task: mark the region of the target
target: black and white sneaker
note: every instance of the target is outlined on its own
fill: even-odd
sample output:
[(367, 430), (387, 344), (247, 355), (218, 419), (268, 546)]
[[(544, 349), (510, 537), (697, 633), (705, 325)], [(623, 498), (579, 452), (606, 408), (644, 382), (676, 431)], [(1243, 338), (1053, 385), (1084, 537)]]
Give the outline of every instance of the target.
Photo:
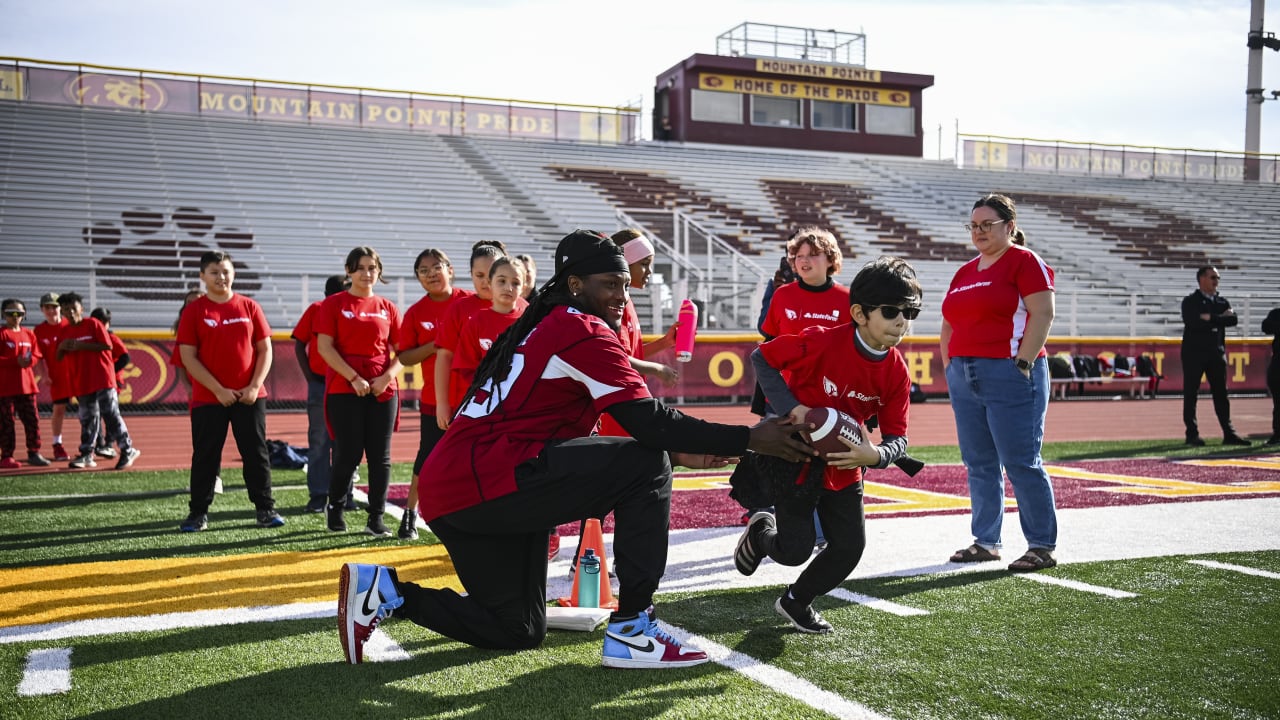
[(90, 453), (83, 454), (74, 459), (69, 463), (69, 467), (75, 469), (94, 468), (98, 466), (91, 451)]
[(391, 535), (391, 531), (384, 525), (382, 513), (370, 513), (364, 532), (369, 535), (376, 537), (387, 537)]
[(403, 539), (415, 540), (419, 537), (416, 525), (417, 517), (417, 511), (406, 509), (402, 517), (398, 532), (398, 538)]
[(738, 542), (734, 555), (735, 566), (740, 573), (748, 576), (754, 574), (765, 554), (762, 546), (764, 532), (776, 530), (776, 521), (773, 514), (765, 511), (761, 511), (752, 515)]
[(115, 466), (116, 470), (124, 470), (131, 466), (133, 463), (141, 454), (140, 450), (134, 447), (130, 447), (129, 449), (122, 452)]
[(824, 634), (829, 633), (833, 630), (833, 626), (822, 618), (813, 608), (811, 604), (803, 604), (789, 596), (789, 592), (784, 592), (775, 603), (775, 609), (777, 613), (788, 620), (798, 631), (813, 634)]
[(207, 514), (203, 513), (196, 513), (192, 512), (188, 516), (180, 525), (180, 531), (186, 533), (204, 531), (207, 527)]
[(117, 457), (116, 451), (110, 447), (106, 445), (95, 447), (94, 452), (95, 455), (101, 458), (108, 459), (113, 459)]

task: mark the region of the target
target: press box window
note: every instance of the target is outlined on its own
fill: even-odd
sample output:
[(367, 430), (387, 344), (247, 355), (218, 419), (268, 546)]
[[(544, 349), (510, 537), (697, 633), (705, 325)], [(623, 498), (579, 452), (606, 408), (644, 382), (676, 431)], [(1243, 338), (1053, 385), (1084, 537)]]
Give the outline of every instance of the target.
[(866, 132), (870, 134), (911, 136), (915, 136), (914, 108), (867, 104), (866, 109)]
[(857, 130), (856, 117), (856, 110), (858, 106), (854, 104), (815, 100), (811, 102), (812, 124), (813, 129), (853, 131)]
[(741, 124), (743, 120), (742, 115), (742, 95), (738, 93), (731, 93), (693, 89), (691, 93), (691, 119), (695, 121)]
[(801, 127), (801, 115), (800, 100), (794, 99), (753, 96), (751, 100), (752, 104), (752, 124), (782, 127)]

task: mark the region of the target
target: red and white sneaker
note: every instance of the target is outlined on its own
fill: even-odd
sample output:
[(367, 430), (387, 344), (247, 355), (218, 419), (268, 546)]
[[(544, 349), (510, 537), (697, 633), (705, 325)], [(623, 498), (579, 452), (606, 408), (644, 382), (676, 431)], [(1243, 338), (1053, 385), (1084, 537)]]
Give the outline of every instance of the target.
[(53, 461), (68, 461), (71, 459), (61, 442), (53, 445)]
[(393, 610), (403, 605), (405, 599), (396, 592), (396, 576), (393, 568), (378, 565), (347, 563), (341, 568), (338, 604), (338, 626), (342, 647), (347, 661), (354, 665), (363, 662), (363, 646), (381, 621), (391, 615)]
[(604, 667), (654, 669), (689, 667), (707, 662), (709, 658), (704, 652), (684, 647), (675, 639), (661, 631), (650, 612), (643, 612), (632, 618), (610, 621), (607, 626), (602, 655), (602, 663)]

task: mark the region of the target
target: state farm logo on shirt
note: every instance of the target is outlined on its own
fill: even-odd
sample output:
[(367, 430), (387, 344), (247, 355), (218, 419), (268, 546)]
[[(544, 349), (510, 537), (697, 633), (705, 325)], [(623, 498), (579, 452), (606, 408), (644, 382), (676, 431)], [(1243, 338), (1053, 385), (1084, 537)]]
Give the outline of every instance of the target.
[(793, 310), (788, 308), (789, 309), (784, 309), (784, 313), (789, 320), (794, 320), (798, 318), (797, 312)]
[(951, 290), (949, 294), (953, 294), (977, 288), (990, 286), (993, 283), (990, 281), (981, 281), (958, 287)]
[(879, 403), (880, 399), (879, 396), (867, 396), (855, 390), (852, 390), (847, 393), (846, 397), (851, 398), (865, 402), (872, 402)]
[(420, 324), (423, 330), (430, 331), (435, 328), (435, 324), (430, 321), (421, 321)]
[(831, 397), (838, 397), (839, 391), (835, 383), (825, 376), (822, 379), (823, 389), (826, 394)]
[(494, 341), (486, 338), (481, 338), (479, 341), (479, 345), (483, 351), (488, 352), (491, 347)]
[(221, 323), (223, 325), (229, 325), (243, 323), (250, 323), (252, 319), (245, 317), (241, 317), (237, 318), (227, 318), (222, 320)]
[(375, 312), (369, 312), (361, 311), (358, 316), (362, 318), (375, 317), (384, 320), (388, 319), (388, 314), (386, 309), (381, 309)]
[(840, 313), (841, 312), (837, 309), (828, 314), (816, 313), (806, 313), (804, 316), (805, 319), (811, 319), (826, 320), (834, 322), (838, 322)]

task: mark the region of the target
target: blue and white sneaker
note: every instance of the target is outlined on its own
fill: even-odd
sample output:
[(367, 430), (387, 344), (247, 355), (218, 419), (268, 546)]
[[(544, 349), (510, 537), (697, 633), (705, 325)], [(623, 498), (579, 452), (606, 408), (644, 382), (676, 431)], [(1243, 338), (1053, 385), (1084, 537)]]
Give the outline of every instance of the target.
[(404, 599), (396, 590), (396, 571), (392, 568), (378, 565), (347, 563), (341, 568), (338, 604), (338, 625), (342, 647), (347, 661), (353, 665), (363, 662), (363, 647), (381, 620), (391, 615), (393, 610), (403, 605)]
[(675, 639), (661, 631), (650, 612), (643, 612), (631, 618), (610, 621), (607, 625), (602, 656), (602, 663), (604, 667), (653, 669), (687, 667), (706, 663), (709, 658), (704, 652), (685, 648)]

